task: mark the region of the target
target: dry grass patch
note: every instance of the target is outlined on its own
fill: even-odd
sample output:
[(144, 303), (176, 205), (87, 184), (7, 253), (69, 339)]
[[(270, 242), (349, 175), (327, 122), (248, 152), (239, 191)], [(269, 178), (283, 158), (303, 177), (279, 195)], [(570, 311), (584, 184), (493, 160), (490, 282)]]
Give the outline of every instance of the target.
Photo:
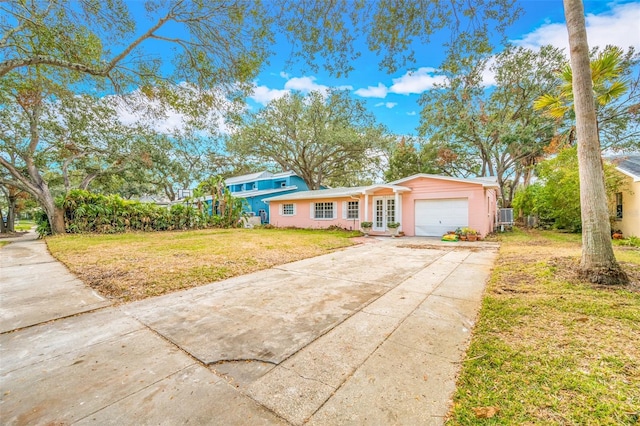
[[(633, 283), (626, 287), (599, 287), (579, 280), (576, 274), (580, 256), (580, 236), (546, 232), (516, 232), (503, 236), (499, 257), (486, 292), (478, 323), (459, 379), (453, 407), (448, 424), (549, 424), (637, 425), (640, 418), (640, 267), (640, 250), (614, 249)], [(494, 407), (494, 415), (488, 419), (479, 419), (478, 407)]]
[(52, 254), (82, 280), (105, 296), (120, 302), (136, 300), (209, 283), (294, 261), (319, 255), (354, 244), (350, 238), (353, 234), (337, 231), (284, 230), (276, 229), (233, 229), (229, 230), (208, 230), (180, 232), (134, 233), (110, 235), (69, 235), (47, 238), (48, 247)]

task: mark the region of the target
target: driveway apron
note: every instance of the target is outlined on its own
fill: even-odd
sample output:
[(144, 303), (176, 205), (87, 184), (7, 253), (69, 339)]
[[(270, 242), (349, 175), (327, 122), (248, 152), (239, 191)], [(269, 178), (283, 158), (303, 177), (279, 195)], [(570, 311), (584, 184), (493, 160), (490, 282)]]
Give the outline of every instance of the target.
[[(193, 289), (114, 307), (67, 273), (58, 275), (31, 266), (39, 265), (67, 270), (55, 261), (35, 261), (45, 251), (39, 241), (13, 243), (0, 250), (3, 262), (0, 306), (3, 332), (0, 336), (0, 423), (5, 424), (173, 424), (180, 423), (209, 424), (442, 424), (448, 410), (458, 369), (466, 349), (488, 275), (497, 253), (497, 244), (445, 243), (421, 238), (379, 239), (369, 238), (365, 244)], [(5, 256), (15, 243), (20, 256), (12, 254), (6, 267)], [(39, 284), (42, 276), (51, 277), (48, 288)]]

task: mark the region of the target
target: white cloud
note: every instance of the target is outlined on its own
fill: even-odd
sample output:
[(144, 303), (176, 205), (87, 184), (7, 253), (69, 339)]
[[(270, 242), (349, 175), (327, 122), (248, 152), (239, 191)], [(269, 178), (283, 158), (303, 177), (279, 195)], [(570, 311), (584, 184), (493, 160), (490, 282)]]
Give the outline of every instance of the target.
[(289, 79), (285, 84), (285, 89), (293, 90), (297, 90), (303, 92), (307, 92), (316, 91), (325, 92), (330, 88), (327, 86), (315, 83), (316, 77), (309, 77), (305, 76), (303, 77), (294, 77)]
[[(599, 46), (604, 47), (609, 44), (615, 45), (625, 49), (631, 46), (640, 50), (640, 3), (629, 3), (625, 4), (613, 5), (611, 10), (597, 15), (588, 13), (585, 19), (586, 23), (589, 47)], [(524, 35), (522, 39), (512, 41), (517, 45), (536, 50), (541, 46), (550, 44), (556, 47), (568, 49), (568, 35), (565, 23), (547, 23), (534, 31)]]
[[(284, 88), (287, 90), (294, 90), (299, 91), (303, 93), (308, 93), (312, 91), (316, 91), (325, 94), (332, 88), (328, 86), (316, 83), (316, 77), (312, 76), (310, 77), (304, 76), (302, 77), (292, 77), (285, 83)], [(350, 85), (341, 85), (339, 86), (335, 86), (334, 89), (341, 90), (351, 90), (354, 88)]]
[(279, 73), (280, 77), (281, 77), (285, 79), (289, 79), (290, 75), (287, 73), (283, 71), (282, 71)]
[(398, 105), (397, 103), (393, 102), (380, 102), (376, 104), (375, 103), (374, 107), (378, 107), (385, 106), (385, 107), (390, 109), (393, 108)]
[(411, 111), (406, 114), (410, 116), (415, 116), (417, 115), (416, 111)]
[(415, 71), (411, 71), (402, 76), (403, 77), (393, 79), (393, 84), (389, 89), (390, 92), (400, 94), (420, 94), (434, 87), (435, 84), (446, 82), (444, 76), (435, 74), (436, 70), (435, 68), (427, 67), (422, 67)]
[[(218, 133), (229, 134), (233, 129), (226, 123), (225, 116), (227, 112), (241, 113), (244, 106), (226, 100), (223, 92), (219, 90), (216, 107), (210, 109), (202, 116), (194, 119), (155, 99), (151, 99), (143, 94), (139, 88), (125, 95), (106, 95), (103, 100), (117, 111), (119, 121), (123, 124), (129, 126), (140, 124), (147, 126), (160, 133), (169, 134), (183, 133), (195, 127), (203, 130), (196, 133), (205, 133), (209, 131), (204, 129), (213, 123), (217, 124), (213, 127)], [(176, 93), (188, 100), (193, 95), (191, 102), (197, 102), (201, 93), (185, 84), (180, 84), (182, 88), (187, 90)]]
[(263, 105), (267, 105), (271, 101), (278, 98), (284, 96), (289, 93), (289, 90), (271, 89), (265, 86), (255, 86), (252, 94), (249, 98)]
[(495, 57), (491, 57), (486, 64), (484, 69), (482, 73), (482, 78), (481, 85), (484, 87), (495, 86), (497, 83), (495, 79), (495, 72), (492, 68), (495, 66), (496, 62)]
[(367, 88), (363, 88), (357, 89), (354, 93), (359, 96), (367, 98), (385, 98), (388, 92), (388, 88), (384, 85), (379, 82), (377, 86), (368, 86)]
[(349, 91), (353, 90), (353, 86), (349, 85), (339, 85), (341, 86), (336, 86), (335, 89), (340, 90), (349, 90)]

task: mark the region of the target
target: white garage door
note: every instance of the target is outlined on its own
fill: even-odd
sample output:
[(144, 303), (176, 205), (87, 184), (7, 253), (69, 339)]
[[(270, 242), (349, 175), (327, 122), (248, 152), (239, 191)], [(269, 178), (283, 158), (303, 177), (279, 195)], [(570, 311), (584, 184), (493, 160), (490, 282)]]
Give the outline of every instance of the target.
[(415, 205), (415, 236), (442, 236), (448, 231), (452, 231), (459, 227), (463, 227), (468, 226), (468, 219), (469, 215), (468, 204), (468, 199), (464, 198), (457, 199), (416, 200)]

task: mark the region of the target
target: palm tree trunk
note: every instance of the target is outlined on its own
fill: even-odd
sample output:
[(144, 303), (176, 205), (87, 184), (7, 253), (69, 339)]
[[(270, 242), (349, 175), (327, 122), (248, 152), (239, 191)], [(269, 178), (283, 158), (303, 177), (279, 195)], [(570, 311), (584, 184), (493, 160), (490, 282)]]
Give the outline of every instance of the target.
[(609, 217), (601, 156), (601, 149), (599, 140), (591, 74), (589, 52), (582, 0), (564, 0), (564, 7), (569, 39), (577, 139), (578, 143), (578, 152), (582, 230), (582, 246), (581, 275), (592, 282), (602, 284), (621, 284), (628, 283), (628, 278), (616, 261), (612, 247)]

